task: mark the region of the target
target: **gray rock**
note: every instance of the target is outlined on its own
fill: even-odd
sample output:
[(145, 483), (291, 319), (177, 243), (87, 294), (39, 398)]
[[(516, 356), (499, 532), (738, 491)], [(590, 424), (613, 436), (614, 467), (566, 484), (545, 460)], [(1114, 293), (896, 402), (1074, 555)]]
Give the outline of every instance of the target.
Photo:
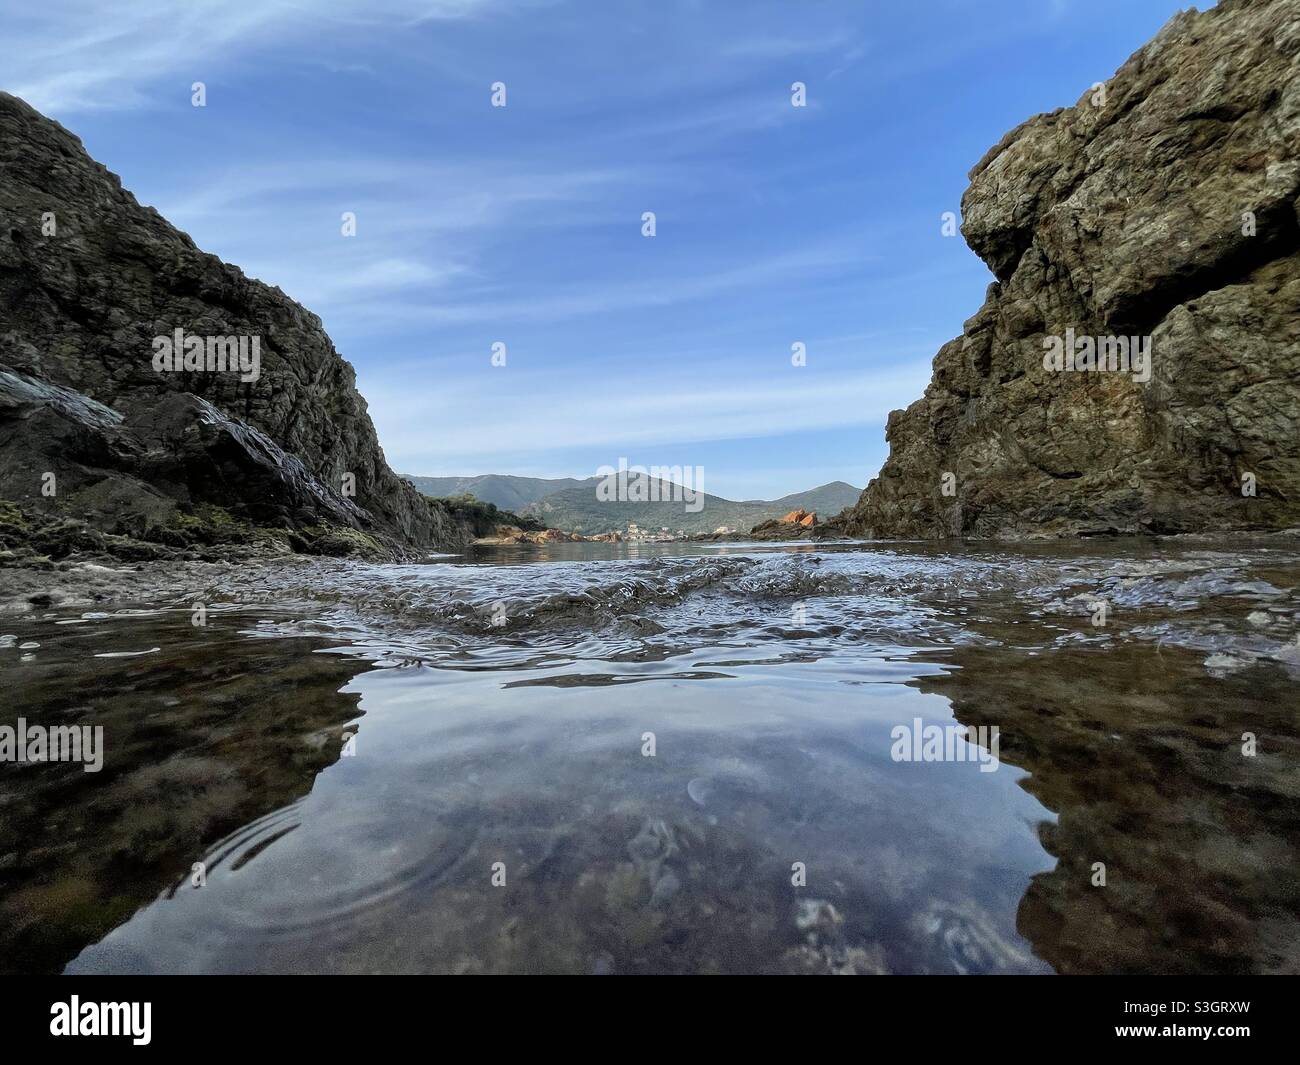
[[(15, 502), (23, 513), (85, 523), (87, 543), (97, 533), (172, 544), (197, 507), (217, 508), (237, 525), (332, 532), (297, 537), (294, 544), (373, 544), (396, 553), (464, 546), (471, 538), (469, 524), (442, 504), (428, 500), (388, 469), (350, 365), (335, 350), (317, 317), (279, 291), (202, 251), (152, 209), (140, 205), (113, 174), (89, 157), (76, 137), (11, 95), (0, 93), (0, 498)], [(239, 372), (197, 370), (162, 373), (153, 368), (153, 339), (179, 329), (190, 335), (260, 337), (260, 377), (246, 381)], [(49, 497), (41, 492), (43, 473), (56, 474), (57, 493)], [(355, 496), (344, 495), (345, 474), (355, 481)], [(56, 232), (46, 236), (45, 214), (52, 213)]]
[[(866, 537), (1006, 537), (1286, 528), (1300, 524), (1300, 9), (1294, 0), (1225, 0), (1212, 10), (1181, 12), (1105, 84), (1103, 100), (1090, 89), (1075, 106), (1032, 118), (1002, 139), (975, 167), (963, 203), (963, 235), (996, 276), (983, 307), (938, 354), (925, 396), (887, 421), (891, 456), (856, 505), (833, 522), (834, 530)], [(1150, 381), (1122, 372), (1058, 372), (1043, 368), (1045, 338), (1071, 329), (1077, 337), (1151, 337)], [(1243, 479), (1250, 474), (1257, 494), (1243, 496)]]

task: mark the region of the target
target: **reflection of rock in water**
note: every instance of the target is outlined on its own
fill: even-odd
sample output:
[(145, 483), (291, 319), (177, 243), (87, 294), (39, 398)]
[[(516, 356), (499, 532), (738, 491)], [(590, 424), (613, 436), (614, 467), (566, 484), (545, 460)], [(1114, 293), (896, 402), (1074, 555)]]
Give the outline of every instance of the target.
[[(1300, 935), (1300, 903), (1295, 890), (1295, 840), (1300, 837), (1300, 739), (1296, 737), (1294, 681), (1267, 664), (1221, 680), (1207, 677), (1200, 654), (1132, 645), (1111, 647), (1104, 655), (1066, 648), (1044, 655), (955, 651), (951, 660), (961, 668), (949, 675), (918, 679), (914, 686), (950, 697), (961, 722), (1001, 728), (1001, 759), (1030, 771), (1022, 786), (1059, 815), (1058, 823), (1041, 826), (1042, 843), (1059, 861), (1054, 871), (1036, 875), (1019, 908), (1017, 927), (1043, 958), (1064, 973), (1295, 971)], [(1258, 755), (1242, 755), (1242, 734), (1258, 736)], [(1106, 865), (1106, 887), (1093, 886), (1096, 862)]]
[(46, 640), (38, 664), (23, 664), (21, 685), (4, 676), (11, 670), (0, 662), (0, 684), (18, 700), (9, 709), (32, 724), (103, 725), (105, 766), (96, 774), (66, 763), (3, 766), (0, 780), (0, 972), (50, 973), (132, 915), (139, 906), (186, 878), (209, 845), (232, 830), (307, 793), (316, 774), (340, 755), (342, 726), (357, 717), (356, 697), (339, 694), (339, 688), (358, 670), (354, 660), (311, 653), (321, 642), (298, 639), (252, 640), (238, 636), (233, 618), (196, 630), (186, 615), (130, 624), (128, 639), (136, 646), (163, 648), (143, 658), (93, 659), (90, 653), (117, 646), (121, 618), (104, 627), (73, 626)]

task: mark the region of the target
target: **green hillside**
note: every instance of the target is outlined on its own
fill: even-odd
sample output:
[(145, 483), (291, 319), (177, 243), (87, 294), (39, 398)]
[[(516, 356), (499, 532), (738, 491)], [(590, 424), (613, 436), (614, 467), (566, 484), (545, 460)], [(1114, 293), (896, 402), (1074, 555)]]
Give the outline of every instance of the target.
[(572, 478), (550, 479), (488, 474), (464, 477), (443, 477), (405, 476), (421, 493), (433, 497), (455, 497), (471, 495), (485, 503), (493, 504), (501, 509), (518, 512), (525, 506), (557, 491), (576, 486), (584, 482)]
[(738, 532), (748, 532), (753, 526), (800, 508), (816, 511), (822, 521), (856, 502), (862, 490), (840, 481), (769, 501), (757, 500), (735, 501), (705, 493), (701, 510), (691, 511), (684, 500), (672, 501), (673, 488), (669, 482), (659, 481), (660, 501), (603, 501), (597, 497), (598, 478), (553, 480), (495, 475), (478, 477), (456, 478), (407, 477), (425, 494), (438, 496), (468, 494), (521, 515), (537, 517), (549, 527), (591, 535), (611, 531), (624, 531), (630, 522), (651, 533), (666, 527), (670, 532), (707, 533), (725, 525)]

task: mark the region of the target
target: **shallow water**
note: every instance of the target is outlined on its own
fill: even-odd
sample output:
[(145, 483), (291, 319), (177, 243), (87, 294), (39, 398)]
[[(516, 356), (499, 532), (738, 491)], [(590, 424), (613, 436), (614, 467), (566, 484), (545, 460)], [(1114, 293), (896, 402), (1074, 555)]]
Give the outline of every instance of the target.
[[(104, 770), (62, 764), (0, 765), (0, 970), (27, 972), (923, 972), (1296, 971), (1300, 966), (1300, 638), (1300, 540), (1276, 537), (986, 548), (925, 545), (570, 545), (500, 548), (403, 567), (316, 560), (268, 567), (193, 566), (147, 603), (76, 604), (63, 588), (51, 607), (1, 621), (0, 680), (12, 703), (1, 722), (104, 725)], [(895, 761), (892, 729), (926, 725), (980, 727), (939, 761)], [(194, 602), (206, 604), (206, 625), (192, 625)]]

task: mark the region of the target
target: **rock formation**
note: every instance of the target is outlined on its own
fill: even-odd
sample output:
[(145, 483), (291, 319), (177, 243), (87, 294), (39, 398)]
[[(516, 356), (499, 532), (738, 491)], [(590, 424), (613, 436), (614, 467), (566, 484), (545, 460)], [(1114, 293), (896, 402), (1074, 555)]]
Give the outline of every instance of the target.
[[(857, 503), (834, 523), (851, 536), (920, 538), (1147, 533), (1300, 526), (1300, 4), (1293, 0), (1224, 0), (1214, 10), (1181, 12), (1106, 83), (1087, 92), (1075, 106), (1032, 118), (1002, 139), (975, 167), (962, 202), (964, 237), (995, 275), (984, 305), (934, 360), (933, 378), (922, 398), (887, 421), (891, 456)], [(1099, 347), (1107, 369), (1089, 369), (1088, 351)], [(1127, 373), (1118, 338), (1130, 338)]]
[(781, 523), (801, 525), (807, 527), (814, 527), (817, 523), (817, 518), (816, 513), (800, 508), (788, 513), (777, 520)]
[[(52, 550), (72, 545), (152, 558), (159, 550), (240, 537), (330, 553), (363, 549), (405, 552), (466, 544), (472, 533), (453, 509), (427, 499), (388, 469), (349, 363), (338, 355), (317, 318), (280, 291), (203, 252), (152, 209), (140, 205), (113, 174), (88, 156), (77, 138), (12, 95), (0, 93), (0, 499), (13, 502), (0, 525), (10, 544), (25, 531)], [(172, 371), (163, 340), (175, 342), (177, 331), (206, 345)], [(237, 343), (226, 352), (224, 338), (244, 338), (245, 368), (258, 356), (253, 372), (240, 372)]]

